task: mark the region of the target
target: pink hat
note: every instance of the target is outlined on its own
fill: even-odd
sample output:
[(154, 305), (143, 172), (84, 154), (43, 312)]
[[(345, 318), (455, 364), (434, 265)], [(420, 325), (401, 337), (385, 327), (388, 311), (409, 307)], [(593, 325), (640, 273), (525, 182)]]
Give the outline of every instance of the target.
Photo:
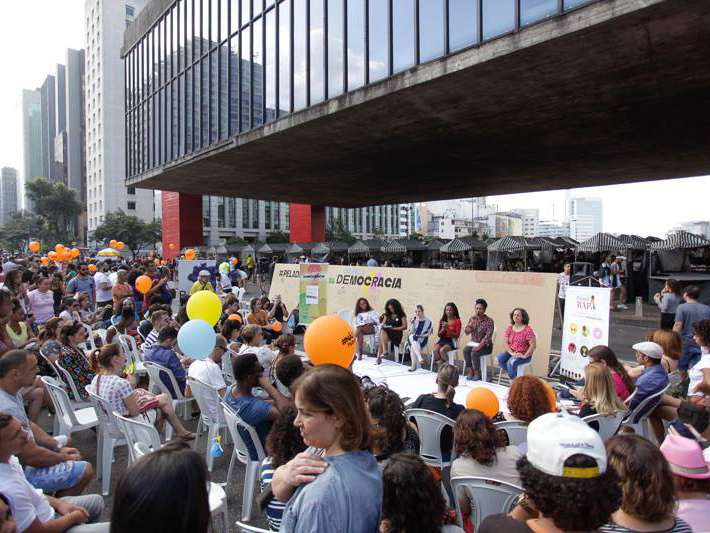
[(669, 434), (659, 448), (668, 462), (673, 473), (681, 477), (696, 479), (706, 479), (710, 478), (710, 469), (704, 459), (703, 453), (699, 445), (696, 441), (680, 436)]

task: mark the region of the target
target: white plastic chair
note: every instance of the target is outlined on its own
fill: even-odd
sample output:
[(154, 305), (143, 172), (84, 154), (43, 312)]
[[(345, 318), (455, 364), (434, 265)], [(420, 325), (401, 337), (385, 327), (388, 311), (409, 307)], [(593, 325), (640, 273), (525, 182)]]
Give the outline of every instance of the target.
[(507, 514), (513, 507), (519, 494), (524, 491), (521, 487), (504, 482), (486, 478), (469, 476), (459, 476), (450, 478), (451, 486), (455, 501), (458, 525), (463, 528), (463, 518), (459, 501), (459, 490), (464, 491), (471, 500), (472, 518), (474, 528), (477, 532), (481, 523), (485, 518), (491, 515), (501, 513)]
[(514, 421), (506, 421), (494, 423), (494, 426), (498, 429), (504, 430), (508, 437), (509, 445), (517, 446), (527, 441), (527, 432), (528, 428), (520, 422)]
[(84, 344), (88, 353), (90, 353), (97, 349), (93, 336), (94, 332), (89, 325), (82, 323), (82, 327), (83, 326), (86, 333), (87, 340)]
[[(221, 407), (221, 398), (217, 390), (207, 383), (194, 377), (188, 376), (188, 383), (193, 396), (197, 402), (200, 409), (200, 416), (196, 431), (196, 437), (193, 443), (193, 447), (196, 448), (202, 429), (207, 430), (207, 439), (205, 447), (205, 458), (209, 472), (212, 471), (214, 459), (211, 454), (212, 443), (221, 430), (227, 426)], [(217, 409), (216, 417), (210, 412), (208, 403), (205, 398), (210, 396), (215, 404)]]
[(136, 374), (146, 374), (146, 369), (143, 360), (143, 354), (138, 348), (134, 337), (124, 334), (118, 334), (117, 339), (119, 344), (123, 350), (126, 357), (126, 366), (133, 364)]
[[(210, 482), (208, 488), (208, 500), (212, 517), (216, 516), (220, 516), (222, 521), (222, 533), (228, 533), (229, 529), (228, 507), (226, 494), (223, 488), (218, 483)], [(134, 461), (156, 450), (151, 450), (148, 444), (144, 442), (134, 442), (133, 448)]]
[(271, 533), (270, 530), (259, 528), (255, 526), (251, 526), (240, 521), (236, 521), (236, 525), (240, 533)]
[[(531, 375), (533, 374), (532, 369), (532, 360), (534, 356), (535, 350), (533, 350), (533, 353), (531, 353), (529, 361), (518, 366), (516, 375), (525, 375), (525, 370), (528, 369)], [(502, 376), (505, 369), (501, 367), (499, 370), (498, 384), (502, 383), (501, 382)], [(535, 336), (536, 341), (537, 339), (537, 335), (533, 329), (533, 333)]]
[(75, 410), (90, 406), (91, 402), (82, 400), (75, 383), (70, 373), (62, 366), (58, 360), (54, 365), (54, 368), (58, 370), (65, 385), (65, 390), (67, 387), (71, 390), (74, 400), (70, 400)]
[[(456, 339), (456, 341), (459, 348), (453, 349), (453, 348), (447, 353), (448, 363), (449, 364), (457, 367), (457, 373), (458, 369), (456, 362), (458, 359), (458, 351), (460, 347), (460, 344), (458, 344), (460, 337)], [(433, 354), (430, 358), (430, 371), (434, 372), (434, 357)], [(465, 369), (465, 360), (464, 362), (464, 371)]]
[(96, 479), (102, 479), (102, 493), (104, 496), (108, 495), (110, 490), (111, 472), (114, 448), (121, 445), (128, 444), (121, 430), (108, 402), (103, 398), (87, 390), (91, 402), (94, 407), (95, 412), (99, 422), (99, 429), (97, 435), (97, 460)]
[[(234, 443), (233, 453), (231, 458), (225, 487), (228, 488), (232, 475), (235, 458), (245, 465), (245, 478), (243, 486), (243, 495), (241, 521), (250, 521), (254, 491), (258, 481), (260, 466), (265, 457), (264, 450), (256, 430), (250, 425), (244, 422), (226, 403), (222, 402), (223, 411), (227, 426)], [(248, 433), (258, 456), (258, 460), (252, 460), (247, 446), (242, 437), (239, 428)]]
[(599, 427), (598, 431), (604, 442), (616, 435), (620, 428), (624, 419), (627, 415), (627, 411), (619, 411), (613, 415), (605, 415), (597, 414), (584, 417), (582, 420), (591, 426), (591, 422), (596, 422)]
[(61, 375), (55, 364), (50, 357), (43, 352), (43, 347), (38, 352), (40, 356), (52, 371), (57, 378), (62, 381)]
[(145, 444), (148, 450), (152, 451), (160, 448), (162, 444), (157, 429), (150, 423), (122, 416), (118, 412), (113, 412), (114, 416), (128, 444), (129, 462), (132, 462), (138, 458), (135, 453), (135, 444), (140, 443)]
[(60, 383), (53, 378), (44, 375), (41, 379), (51, 398), (55, 409), (53, 434), (70, 436), (72, 433), (97, 426), (99, 422), (92, 406), (75, 409), (66, 391)]
[[(479, 356), (481, 367), (481, 377), (483, 381), (487, 381), (487, 371), (488, 363), (493, 354), (493, 350), (491, 353), (484, 355)], [(491, 338), (491, 350), (495, 343), (497, 333), (497, 329), (495, 326)], [(465, 346), (472, 346), (474, 343), (470, 342)], [(466, 368), (466, 363), (464, 359), (464, 375)]]
[(221, 366), (222, 374), (227, 385), (231, 385), (235, 383), (235, 379), (233, 373), (233, 363), (232, 356), (237, 357), (239, 353), (228, 348), (227, 352), (222, 356)]
[[(165, 394), (172, 399), (176, 412), (181, 408), (184, 410), (183, 417), (185, 420), (191, 412), (190, 405), (194, 398), (186, 398), (183, 394), (174, 375), (171, 370), (155, 362), (147, 361), (143, 364), (149, 376), (149, 384), (148, 391), (155, 393), (157, 392)], [(165, 373), (170, 381), (175, 392), (175, 397), (173, 397), (170, 391), (161, 378), (161, 373)], [(166, 427), (166, 439), (169, 440), (172, 435), (172, 429), (169, 423)]]
[(101, 329), (97, 329), (96, 332), (98, 334), (102, 341), (102, 345), (106, 345), (106, 339), (107, 329), (103, 328), (99, 328)]
[(436, 412), (424, 409), (413, 408), (405, 411), (405, 416), (408, 421), (413, 417), (417, 425), (420, 441), (420, 451), (419, 455), (426, 464), (433, 467), (442, 468), (449, 466), (454, 459), (454, 453), (452, 449), (452, 455), (449, 461), (444, 461), (441, 448), (441, 436), (443, 429), (447, 426), (451, 427), (452, 431), (456, 421)]
[[(638, 404), (635, 409), (629, 411), (623, 421), (622, 426), (630, 428), (636, 433), (651, 441), (647, 419), (653, 410), (653, 408), (648, 409), (646, 413), (639, 415), (645, 408), (651, 404), (657, 404), (670, 385), (667, 385), (664, 389), (654, 394), (649, 396)], [(628, 404), (635, 394), (636, 390), (633, 395), (626, 399)]]

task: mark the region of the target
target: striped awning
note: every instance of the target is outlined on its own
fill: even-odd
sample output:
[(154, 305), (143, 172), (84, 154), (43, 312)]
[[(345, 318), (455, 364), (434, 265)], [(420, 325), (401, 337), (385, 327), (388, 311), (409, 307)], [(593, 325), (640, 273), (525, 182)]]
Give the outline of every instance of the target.
[(460, 240), (471, 247), (472, 250), (485, 251), (487, 250), (487, 244), (483, 241), (477, 238), (471, 237), (464, 237), (460, 239)]
[(492, 243), (488, 246), (488, 251), (509, 252), (517, 252), (535, 248), (540, 249), (540, 246), (536, 246), (528, 241), (523, 237), (519, 236), (506, 236)]
[(288, 249), (290, 245), (286, 243), (266, 243), (257, 249), (257, 252), (261, 254), (267, 254), (282, 253)]
[(461, 253), (469, 251), (472, 249), (470, 245), (457, 238), (443, 245), (439, 250), (443, 253)]
[(627, 245), (627, 248), (637, 250), (645, 250), (649, 247), (649, 242), (645, 239), (637, 235), (629, 234), (631, 235), (624, 234), (620, 234), (617, 238), (621, 241)]
[(447, 241), (438, 239), (435, 238), (426, 244), (426, 248), (427, 250), (431, 250), (440, 251), (441, 248), (445, 243), (446, 245)]
[(406, 253), (408, 248), (396, 240), (392, 240), (382, 247), (381, 246), (381, 251), (385, 253)]
[(607, 233), (599, 233), (577, 245), (576, 250), (585, 252), (620, 252), (627, 249), (626, 244), (615, 237)]
[(651, 244), (650, 249), (655, 250), (691, 249), (710, 246), (710, 241), (700, 236), (682, 230), (670, 235), (666, 240)]
[(389, 253), (405, 253), (415, 251), (419, 251), (427, 249), (427, 246), (421, 241), (414, 239), (394, 239), (381, 248), (382, 252)]
[(247, 244), (241, 251), (242, 254), (247, 253), (254, 253), (255, 251), (254, 247), (250, 244)]
[(356, 255), (361, 254), (370, 254), (370, 249), (362, 241), (358, 241), (351, 245), (348, 249), (348, 254)]
[(315, 254), (319, 255), (326, 254), (330, 252), (330, 250), (326, 243), (321, 242), (316, 245), (311, 251), (311, 253), (315, 255)]
[(291, 255), (302, 254), (310, 252), (315, 247), (316, 243), (308, 242), (303, 242), (301, 243), (294, 243), (289, 246), (285, 250), (287, 254)]

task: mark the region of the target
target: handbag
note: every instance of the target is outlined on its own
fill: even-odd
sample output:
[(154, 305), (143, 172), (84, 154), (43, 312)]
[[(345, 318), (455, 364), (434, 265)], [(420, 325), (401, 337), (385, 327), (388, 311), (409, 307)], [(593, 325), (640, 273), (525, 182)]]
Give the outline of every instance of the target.
[(681, 421), (694, 427), (699, 433), (703, 433), (709, 424), (710, 412), (705, 408), (699, 405), (694, 404), (688, 401), (683, 401), (677, 411), (678, 417)]
[(160, 407), (160, 403), (156, 396), (146, 390), (141, 388), (133, 389), (133, 394), (139, 407), (140, 412), (144, 413), (153, 409), (157, 409)]

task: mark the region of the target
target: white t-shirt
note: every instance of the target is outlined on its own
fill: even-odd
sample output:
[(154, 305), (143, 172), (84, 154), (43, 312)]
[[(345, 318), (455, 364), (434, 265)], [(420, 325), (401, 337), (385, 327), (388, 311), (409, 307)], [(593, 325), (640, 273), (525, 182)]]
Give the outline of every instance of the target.
[(570, 281), (570, 275), (568, 275), (563, 272), (558, 274), (557, 280), (559, 287), (558, 298), (562, 299), (566, 299), (566, 290), (569, 285)]
[[(112, 301), (112, 293), (111, 289), (112, 285), (110, 281), (109, 277), (106, 273), (100, 272), (96, 272), (94, 275), (97, 302), (101, 302)], [(101, 283), (108, 283), (108, 289), (103, 291), (100, 287)]]
[(37, 517), (42, 524), (53, 519), (55, 514), (46, 497), (41, 490), (34, 488), (26, 479), (23, 471), (16, 457), (12, 456), (8, 463), (0, 463), (0, 492), (8, 499), (10, 510), (20, 532), (27, 530)]
[(220, 284), (222, 288), (222, 290), (226, 292), (231, 290), (232, 285), (231, 284), (231, 279), (228, 274), (224, 273), (221, 273), (220, 278)]
[(108, 276), (109, 281), (112, 288), (117, 283), (118, 279), (118, 273), (117, 271), (115, 272), (111, 272)]
[(268, 348), (268, 346), (263, 346), (255, 347), (244, 343), (241, 348), (238, 355), (242, 355), (248, 353), (252, 353), (256, 355), (258, 360), (264, 369), (262, 376), (267, 377), (269, 376), (269, 370), (273, 361), (276, 357), (277, 353)]
[[(188, 367), (188, 376), (198, 379), (212, 386), (218, 390), (227, 388), (220, 368), (211, 358), (195, 361)], [(217, 406), (210, 394), (204, 398), (212, 417), (216, 419), (217, 413)], [(194, 396), (195, 391), (192, 392)]]
[(699, 396), (705, 394), (701, 392), (693, 392), (694, 388), (703, 381), (703, 369), (710, 369), (710, 354), (703, 354), (699, 362), (689, 369), (688, 374), (690, 380), (688, 390), (688, 396)]

